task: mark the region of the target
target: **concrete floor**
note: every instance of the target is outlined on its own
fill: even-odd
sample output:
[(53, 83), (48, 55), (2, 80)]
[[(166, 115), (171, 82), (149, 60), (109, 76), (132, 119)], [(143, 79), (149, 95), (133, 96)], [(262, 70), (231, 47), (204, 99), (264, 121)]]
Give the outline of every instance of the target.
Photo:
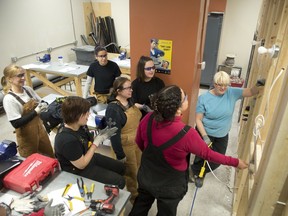
[[(178, 207), (177, 216), (187, 216), (191, 215), (200, 216), (212, 216), (217, 215), (226, 216), (230, 216), (232, 211), (232, 206), (233, 192), (232, 188), (234, 184), (234, 177), (235, 169), (227, 166), (220, 166), (214, 173), (221, 182), (214, 177), (211, 173), (206, 175), (203, 187), (197, 190), (196, 198), (195, 199), (192, 214), (190, 214), (192, 203), (196, 188), (193, 182), (188, 184), (188, 191), (186, 195), (180, 203)], [(240, 102), (239, 100), (235, 108), (232, 127), (229, 136), (229, 143), (227, 151), (227, 155), (237, 157), (237, 143), (239, 126), (237, 122), (238, 120), (238, 113)], [(8, 139), (11, 140), (16, 140), (11, 124), (8, 122), (5, 114), (0, 114), (0, 121), (1, 129), (0, 136), (0, 140)], [(56, 93), (44, 88), (42, 88), (35, 91), (42, 97), (51, 93)], [(155, 202), (149, 213), (149, 216), (153, 216), (157, 214), (157, 208)], [(99, 152), (110, 156), (110, 148), (102, 147)], [(128, 215), (132, 206), (128, 201), (124, 215), (124, 216)], [(54, 144), (54, 138), (55, 134), (51, 132), (50, 139), (52, 144)], [(206, 91), (206, 89), (200, 89), (200, 94)]]

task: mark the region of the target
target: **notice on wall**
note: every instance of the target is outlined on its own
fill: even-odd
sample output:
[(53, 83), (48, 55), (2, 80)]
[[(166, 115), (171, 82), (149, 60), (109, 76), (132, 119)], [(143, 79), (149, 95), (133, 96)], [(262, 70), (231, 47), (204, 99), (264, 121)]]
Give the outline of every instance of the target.
[(153, 60), (156, 70), (155, 72), (158, 73), (171, 74), (171, 70), (172, 50), (172, 40), (166, 40), (154, 38), (153, 37), (150, 41), (150, 56)]

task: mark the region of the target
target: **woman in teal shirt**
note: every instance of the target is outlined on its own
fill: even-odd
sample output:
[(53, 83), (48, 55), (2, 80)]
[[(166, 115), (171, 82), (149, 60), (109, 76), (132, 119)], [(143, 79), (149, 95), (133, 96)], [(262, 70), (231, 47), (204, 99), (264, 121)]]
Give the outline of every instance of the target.
[[(259, 82), (251, 88), (238, 88), (230, 87), (230, 77), (225, 71), (219, 71), (214, 76), (214, 88), (199, 96), (197, 105), (196, 110), (196, 128), (199, 133), (208, 146), (212, 142), (211, 148), (215, 151), (225, 155), (228, 143), (228, 135), (231, 127), (233, 114), (236, 101), (245, 97), (250, 97), (255, 95), (259, 93), (258, 86)], [(194, 161), (191, 167), (192, 169), (192, 178), (195, 182), (197, 187), (202, 187), (204, 178), (199, 177), (200, 170), (204, 163), (203, 158), (195, 157)], [(221, 164), (209, 163), (212, 170), (218, 168)], [(210, 171), (206, 164), (204, 176), (207, 172), (211, 172)]]

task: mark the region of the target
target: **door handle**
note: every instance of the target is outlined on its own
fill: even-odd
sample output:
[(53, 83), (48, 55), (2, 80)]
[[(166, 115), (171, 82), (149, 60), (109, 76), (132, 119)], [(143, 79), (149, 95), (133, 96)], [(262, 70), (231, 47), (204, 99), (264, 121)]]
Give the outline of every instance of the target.
[(198, 68), (202, 70), (204, 70), (206, 66), (206, 62), (204, 61), (200, 63), (198, 63)]

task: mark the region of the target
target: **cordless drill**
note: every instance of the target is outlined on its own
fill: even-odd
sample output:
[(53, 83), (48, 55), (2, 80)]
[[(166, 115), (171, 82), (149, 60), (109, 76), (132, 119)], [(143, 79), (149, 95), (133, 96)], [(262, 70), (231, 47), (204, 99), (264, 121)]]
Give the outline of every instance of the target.
[(106, 193), (109, 197), (107, 199), (103, 200), (91, 200), (90, 208), (95, 211), (99, 210), (104, 212), (108, 214), (110, 214), (114, 213), (115, 209), (115, 205), (112, 203), (115, 197), (117, 197), (119, 194), (119, 189), (117, 186), (113, 185), (106, 185), (108, 184), (104, 185), (104, 189)]

